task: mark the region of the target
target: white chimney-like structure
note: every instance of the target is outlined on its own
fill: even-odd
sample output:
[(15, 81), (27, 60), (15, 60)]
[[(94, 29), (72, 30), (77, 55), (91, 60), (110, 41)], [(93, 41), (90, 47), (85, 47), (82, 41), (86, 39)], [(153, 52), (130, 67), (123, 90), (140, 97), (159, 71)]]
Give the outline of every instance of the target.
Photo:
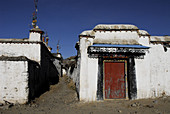
[(42, 41), (42, 36), (44, 32), (40, 29), (37, 27), (30, 30), (29, 38), (29, 41)]

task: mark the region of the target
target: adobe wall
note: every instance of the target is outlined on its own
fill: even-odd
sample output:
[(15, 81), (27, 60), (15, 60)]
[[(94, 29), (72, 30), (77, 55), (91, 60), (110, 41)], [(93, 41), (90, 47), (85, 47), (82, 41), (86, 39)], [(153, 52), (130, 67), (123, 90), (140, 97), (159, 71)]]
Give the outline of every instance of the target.
[[(79, 85), (79, 92), (80, 100), (87, 101), (93, 101), (97, 100), (97, 93), (96, 95), (97, 90), (98, 76), (99, 70), (102, 70), (98, 67), (99, 63), (97, 57), (93, 58), (89, 57), (87, 51), (89, 46), (93, 45), (94, 44), (122, 44), (129, 45), (127, 44), (136, 45), (141, 45), (151, 47), (144, 53), (146, 54), (142, 57), (134, 57), (133, 60), (134, 69), (133, 73), (134, 77), (135, 87), (132, 87), (136, 92), (132, 98), (130, 99), (137, 99), (150, 98), (159, 97), (167, 95), (169, 96), (170, 94), (170, 85), (169, 87), (170, 79), (170, 62), (168, 58), (170, 57), (170, 49), (168, 46), (165, 48), (164, 44), (157, 43), (155, 44), (151, 43), (150, 35), (146, 31), (140, 30), (118, 30), (114, 31), (108, 30), (94, 30), (90, 31), (84, 31), (84, 32), (80, 34), (79, 44), (80, 42), (80, 44), (78, 52), (80, 53), (79, 59), (80, 64)], [(170, 38), (165, 38), (165, 40), (157, 37), (154, 41), (164, 41), (162, 42), (170, 41)], [(132, 60), (128, 58), (129, 63)], [(131, 71), (129, 71), (129, 74), (131, 74)], [(131, 79), (131, 77), (128, 78)]]
[(93, 42), (99, 44), (140, 44), (138, 43), (139, 37), (139, 36), (137, 32), (138, 31), (96, 31), (95, 34), (95, 38)]
[(26, 42), (28, 43), (24, 42), (20, 43), (14, 42), (8, 43), (10, 42), (0, 42), (0, 47), (1, 51), (0, 52), (0, 56), (16, 57), (21, 56), (25, 56), (31, 60), (37, 61), (39, 64), (41, 59), (40, 56), (40, 44), (38, 43), (34, 43)]
[[(16, 58), (19, 56), (25, 56), (34, 61), (37, 61), (33, 63), (37, 65), (33, 65), (32, 63), (28, 62), (23, 63), (23, 61), (18, 60), (18, 63), (17, 61), (11, 62), (13, 61), (2, 62), (1, 66), (2, 68), (0, 69), (7, 68), (6, 66), (8, 66), (12, 69), (18, 69), (16, 70), (17, 71), (13, 70), (3, 69), (7, 72), (1, 72), (3, 70), (0, 70), (0, 75), (0, 76), (4, 78), (4, 82), (4, 83), (8, 83), (12, 85), (14, 84), (15, 86), (15, 82), (19, 81), (20, 85), (16, 86), (21, 88), (17, 90), (21, 96), (15, 96), (14, 94), (18, 95), (18, 93), (13, 93), (11, 94), (9, 90), (5, 92), (8, 92), (4, 94), (10, 94), (13, 99), (9, 101), (11, 102), (18, 103), (22, 104), (27, 102), (28, 100), (32, 99), (41, 94), (49, 89), (50, 84), (53, 84), (58, 83), (61, 72), (59, 72), (61, 68), (61, 64), (55, 64), (60, 66), (56, 67), (53, 63), (54, 60), (58, 62), (58, 63), (61, 61), (56, 58), (50, 53), (45, 45), (41, 43), (42, 44), (36, 43), (32, 43), (28, 42), (30, 43), (2, 43), (2, 45), (0, 45), (0, 49), (3, 51), (0, 51), (0, 55), (4, 57), (4, 56), (9, 57)], [(23, 72), (27, 73), (27, 75), (25, 79), (24, 78), (23, 80), (21, 76), (18, 76), (18, 79), (13, 78), (19, 73), (21, 74)], [(9, 80), (5, 79), (7, 77), (4, 77), (3, 73), (7, 73), (5, 75), (14, 80)], [(29, 87), (26, 87), (26, 83), (27, 85)], [(4, 90), (4, 89), (0, 91), (6, 91)], [(25, 66), (22, 65), (24, 64)], [(21, 84), (24, 83), (23, 85)], [(25, 96), (24, 98), (22, 97)]]
[(0, 70), (1, 68), (0, 77), (0, 102), (3, 103), (6, 101), (16, 104), (16, 103), (23, 104), (27, 103), (31, 97), (32, 98), (36, 96), (34, 95), (39, 92), (37, 88), (39, 85), (40, 84), (36, 82), (39, 80), (41, 80), (41, 78), (39, 75), (39, 68), (38, 63), (32, 62), (29, 60), (24, 59), (20, 59), (20, 57), (18, 57), (16, 61), (16, 57), (15, 60), (0, 60)]
[[(73, 82), (75, 83), (76, 89), (76, 90), (79, 96), (80, 84), (80, 59), (79, 57), (76, 61), (75, 59), (76, 63), (77, 64), (72, 64), (68, 69), (66, 73), (68, 77), (72, 78)], [(64, 76), (64, 71), (63, 74)]]
[(98, 59), (90, 58), (88, 57), (87, 50), (88, 46), (92, 45), (93, 44), (93, 40), (92, 38), (88, 38), (88, 39), (84, 37), (80, 39), (80, 45), (81, 43), (80, 48), (80, 87), (79, 94), (80, 100), (87, 101), (94, 101), (96, 100), (97, 84), (98, 68)]
[(92, 58), (88, 57), (88, 52), (87, 54), (88, 47), (96, 43), (99, 44), (134, 44), (132, 45), (138, 44), (139, 46), (139, 36), (137, 31), (128, 31), (122, 30), (124, 31), (97, 31), (92, 35), (96, 36), (94, 38), (88, 37), (81, 37), (80, 40), (80, 62), (80, 90), (79, 92), (80, 100), (87, 101), (96, 101), (98, 98), (97, 94), (98, 78), (99, 78), (98, 76), (100, 72), (99, 69), (100, 69), (99, 64), (99, 59), (97, 58)]
[[(44, 44), (42, 44), (41, 47), (41, 59), (40, 66), (41, 66), (40, 70), (41, 74), (40, 74), (43, 79), (43, 81), (41, 83), (42, 87), (46, 88), (46, 86), (48, 90), (49, 85), (52, 84), (57, 83), (59, 81), (59, 77), (61, 73), (61, 64), (57, 64), (58, 66), (57, 68), (53, 63), (55, 60), (58, 63), (61, 61), (59, 60), (52, 55)], [(60, 74), (59, 72), (60, 70)]]
[(167, 49), (165, 52), (164, 46), (161, 44), (152, 44), (152, 43), (148, 46), (150, 46), (149, 52), (147, 54), (144, 58), (145, 59), (137, 59), (135, 60), (136, 66), (137, 87), (138, 88), (137, 93), (137, 97), (138, 99), (145, 98), (152, 98), (164, 96), (170, 96), (170, 85), (169, 87), (170, 79), (170, 63), (169, 59), (170, 55), (170, 48), (165, 48)]

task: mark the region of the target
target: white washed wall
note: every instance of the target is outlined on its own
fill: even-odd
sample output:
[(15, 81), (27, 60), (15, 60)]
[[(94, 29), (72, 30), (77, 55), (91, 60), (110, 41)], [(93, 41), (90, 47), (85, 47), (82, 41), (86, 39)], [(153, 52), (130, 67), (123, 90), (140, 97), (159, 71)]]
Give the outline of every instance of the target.
[(138, 31), (114, 31), (110, 32), (110, 31), (101, 32), (97, 31), (96, 33), (95, 31), (95, 36), (94, 41), (92, 38), (88, 38), (84, 37), (80, 38), (80, 90), (79, 94), (80, 96), (80, 100), (88, 101), (92, 101), (96, 100), (97, 83), (98, 67), (98, 59), (94, 58), (93, 59), (88, 57), (87, 50), (88, 46), (93, 45), (93, 43), (114, 44), (139, 44), (150, 47), (146, 53), (146, 54), (143, 59), (135, 59), (136, 85), (137, 83), (137, 99), (150, 98), (159, 97), (165, 95), (170, 96), (170, 59), (169, 61), (170, 53), (170, 48), (167, 48), (167, 51), (164, 50), (163, 45), (159, 44), (154, 45), (150, 43), (149, 36), (139, 36), (137, 32)]
[(169, 61), (170, 54), (170, 50), (168, 47), (166, 53), (164, 50), (163, 45), (159, 44), (154, 44), (156, 45), (150, 44), (149, 54), (148, 52), (144, 59), (136, 59), (135, 61), (136, 69), (137, 87), (137, 97), (138, 99), (145, 98), (151, 98), (160, 97), (164, 95), (170, 96), (170, 84), (169, 86), (170, 80), (170, 59)]
[(1, 43), (0, 46), (0, 56), (3, 56), (1, 55), (11, 57), (25, 56), (31, 60), (38, 61), (36, 62), (40, 63), (40, 44), (34, 43), (28, 43), (30, 44), (26, 43)]
[(149, 37), (147, 36), (141, 36), (138, 41), (139, 43), (140, 44), (145, 46), (149, 46), (150, 42), (149, 44), (150, 40), (149, 42)]
[(80, 57), (81, 55), (80, 59), (81, 57), (80, 62), (80, 93), (79, 91), (80, 102), (81, 100), (85, 100), (85, 102), (88, 98), (87, 99), (88, 94), (88, 90), (87, 88), (91, 85), (88, 85), (88, 77), (87, 79), (88, 75), (88, 66), (87, 62), (88, 63), (87, 59), (88, 59), (87, 53), (87, 49), (88, 45), (87, 47), (86, 42), (87, 39), (85, 38), (81, 38), (80, 41), (80, 55), (81, 53)]
[(137, 91), (137, 99), (144, 98), (149, 98), (151, 96), (150, 93), (150, 85), (151, 87), (150, 82), (150, 57), (148, 53), (146, 53), (146, 57), (145, 55), (144, 59), (135, 59), (135, 65), (136, 75)]
[(36, 32), (31, 32), (29, 35), (29, 41), (41, 41), (41, 34)]
[(94, 44), (95, 43), (99, 43), (114, 44), (137, 44), (139, 39), (139, 35), (138, 35), (137, 31), (110, 31), (112, 32), (108, 31), (100, 31), (102, 32), (97, 31), (95, 34)]
[(27, 102), (28, 100), (28, 95), (29, 91), (28, 84), (28, 62), (26, 61), (0, 61), (0, 94), (0, 102), (2, 102), (3, 104), (4, 100), (5, 100), (12, 103), (18, 103), (23, 104)]
[(88, 99), (86, 100), (91, 101), (95, 101), (96, 99), (96, 97), (97, 93), (96, 95), (97, 89), (97, 81), (98, 77), (97, 79), (98, 75), (98, 59), (90, 58), (88, 58), (88, 70), (87, 75), (88, 73), (87, 79), (88, 77), (88, 82), (87, 82), (89, 86), (88, 87), (87, 89), (90, 89), (85, 91), (88, 91), (88, 96), (87, 94)]
[(66, 69), (62, 68), (62, 75), (65, 76), (67, 74)]
[(170, 94), (170, 58), (169, 60), (170, 54), (170, 48), (167, 48), (167, 51), (165, 52), (163, 47), (164, 46), (160, 44), (156, 45), (151, 44), (150, 55), (151, 77), (151, 95), (154, 97), (159, 97), (163, 95), (164, 93), (169, 96)]
[(87, 101), (94, 101), (96, 100), (97, 84), (98, 67), (98, 59), (90, 58), (88, 57), (87, 50), (88, 46), (93, 45), (93, 39), (91, 38), (81, 38), (80, 41), (80, 55), (81, 53), (80, 58), (80, 90), (79, 97), (80, 95), (80, 100)]

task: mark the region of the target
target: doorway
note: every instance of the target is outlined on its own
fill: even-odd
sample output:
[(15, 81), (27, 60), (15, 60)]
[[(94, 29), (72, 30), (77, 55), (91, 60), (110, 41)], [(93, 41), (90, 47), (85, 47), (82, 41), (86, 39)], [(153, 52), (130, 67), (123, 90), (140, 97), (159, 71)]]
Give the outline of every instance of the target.
[(103, 93), (104, 95), (104, 99), (124, 99), (128, 98), (127, 91), (127, 62), (126, 60), (114, 60), (116, 61), (110, 60), (104, 60), (104, 70), (103, 68), (104, 72), (104, 89)]

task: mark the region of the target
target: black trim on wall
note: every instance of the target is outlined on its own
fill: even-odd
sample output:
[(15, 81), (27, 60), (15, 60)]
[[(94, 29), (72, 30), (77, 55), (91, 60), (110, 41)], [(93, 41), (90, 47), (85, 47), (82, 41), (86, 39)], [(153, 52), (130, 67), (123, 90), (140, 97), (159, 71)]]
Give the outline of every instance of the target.
[(128, 75), (127, 79), (128, 81), (128, 89), (129, 99), (136, 99), (137, 97), (137, 87), (136, 76), (135, 63), (134, 58), (130, 57), (132, 58), (129, 58), (128, 65), (128, 73), (127, 71)]
[(98, 76), (97, 89), (97, 100), (103, 100), (103, 59), (101, 56), (98, 60)]
[[(125, 59), (127, 58), (121, 60), (128, 60), (127, 61), (127, 75), (128, 91), (128, 95), (129, 99), (133, 99), (137, 98), (137, 88), (136, 77), (135, 64), (134, 57), (129, 57), (131, 58)], [(104, 77), (103, 73), (104, 75), (103, 70), (103, 60), (106, 60), (101, 57), (99, 57), (98, 60), (98, 75), (97, 90), (97, 100), (102, 100), (104, 99), (103, 96), (104, 98), (103, 93), (103, 81)], [(120, 60), (122, 59), (116, 58), (118, 59), (114, 58), (116, 59), (110, 58), (105, 59), (108, 60)]]

